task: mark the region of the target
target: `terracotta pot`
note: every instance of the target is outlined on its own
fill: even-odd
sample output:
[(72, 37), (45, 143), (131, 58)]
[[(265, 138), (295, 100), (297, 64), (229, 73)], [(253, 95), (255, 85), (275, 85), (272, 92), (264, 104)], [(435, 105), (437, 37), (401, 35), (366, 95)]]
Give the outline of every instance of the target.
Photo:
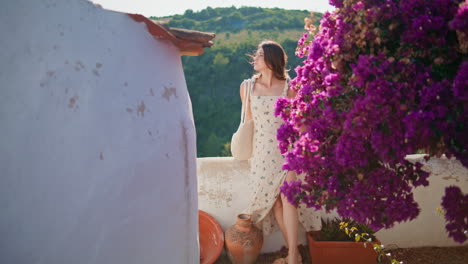
[(220, 225), (212, 216), (205, 212), (199, 209), (199, 233), (200, 255), (200, 264), (212, 264), (217, 260), (221, 253), (223, 248), (224, 242), (224, 235)]
[(351, 264), (375, 264), (377, 261), (377, 254), (373, 248), (372, 243), (381, 244), (378, 240), (367, 244), (365, 248), (364, 242), (335, 241), (316, 241), (312, 235), (309, 232), (307, 235), (312, 264), (340, 264), (344, 263)]
[(226, 249), (229, 257), (232, 263), (239, 264), (249, 264), (254, 263), (258, 256), (263, 245), (263, 235), (261, 230), (254, 226), (251, 220), (251, 216), (247, 214), (240, 214), (237, 218), (237, 223), (226, 230), (225, 235), (225, 239)]

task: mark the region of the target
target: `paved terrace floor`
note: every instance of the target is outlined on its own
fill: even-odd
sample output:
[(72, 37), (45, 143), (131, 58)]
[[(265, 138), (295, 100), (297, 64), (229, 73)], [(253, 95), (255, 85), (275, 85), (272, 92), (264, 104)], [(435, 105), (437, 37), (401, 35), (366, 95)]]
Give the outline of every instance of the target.
[[(468, 246), (450, 247), (431, 247), (409, 248), (397, 248), (389, 246), (386, 253), (391, 253), (396, 260), (401, 261), (406, 264), (466, 264), (468, 260)], [(286, 250), (280, 250), (276, 252), (261, 254), (257, 260), (256, 264), (271, 264), (275, 259), (286, 256)], [(311, 259), (308, 250), (307, 246), (302, 245), (299, 247), (303, 260), (303, 264), (307, 264), (311, 263)], [(229, 264), (231, 263), (224, 252), (214, 264)], [(390, 262), (384, 260), (377, 263), (386, 264)]]

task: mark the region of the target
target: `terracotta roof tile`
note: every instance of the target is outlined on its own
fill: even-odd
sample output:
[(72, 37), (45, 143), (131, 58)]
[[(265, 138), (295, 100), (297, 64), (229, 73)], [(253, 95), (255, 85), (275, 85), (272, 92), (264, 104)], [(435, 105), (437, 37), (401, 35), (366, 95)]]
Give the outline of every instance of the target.
[(180, 55), (196, 56), (200, 55), (204, 52), (204, 48), (211, 47), (213, 44), (212, 40), (215, 36), (215, 34), (211, 33), (189, 30), (176, 28), (172, 28), (163, 23), (150, 19), (142, 15), (138, 14), (128, 14), (131, 18), (138, 22), (142, 22), (146, 24), (149, 33), (154, 36), (158, 38), (162, 38), (171, 41), (180, 51)]

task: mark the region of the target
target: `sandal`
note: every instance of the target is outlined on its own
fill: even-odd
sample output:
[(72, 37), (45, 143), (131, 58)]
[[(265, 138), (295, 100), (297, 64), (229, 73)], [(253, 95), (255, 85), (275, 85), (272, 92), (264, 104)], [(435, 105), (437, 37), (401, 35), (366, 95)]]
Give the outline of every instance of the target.
[[(287, 256), (283, 258), (279, 258), (274, 261), (273, 264), (288, 264)], [(301, 264), (303, 263), (303, 259), (300, 251), (298, 246), (298, 263)], [(284, 246), (279, 250), (282, 251), (288, 251), (288, 248)]]

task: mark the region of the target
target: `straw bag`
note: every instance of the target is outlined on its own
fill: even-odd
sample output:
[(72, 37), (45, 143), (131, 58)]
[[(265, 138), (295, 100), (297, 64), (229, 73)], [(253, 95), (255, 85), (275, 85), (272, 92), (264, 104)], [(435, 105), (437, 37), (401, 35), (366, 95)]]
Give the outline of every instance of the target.
[(231, 152), (234, 158), (238, 160), (248, 160), (252, 156), (254, 124), (252, 120), (245, 121), (245, 118), (248, 107), (250, 107), (249, 103), (250, 101), (250, 94), (253, 87), (253, 80), (249, 79), (246, 84), (244, 103), (242, 104), (241, 117), (241, 121), (239, 126), (237, 130), (233, 135), (231, 141)]

